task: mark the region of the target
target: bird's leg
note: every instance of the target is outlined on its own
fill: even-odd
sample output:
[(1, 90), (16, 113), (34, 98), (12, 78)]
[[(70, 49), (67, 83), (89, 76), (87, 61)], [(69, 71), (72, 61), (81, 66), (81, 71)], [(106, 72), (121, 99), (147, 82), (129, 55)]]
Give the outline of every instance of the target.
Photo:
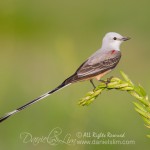
[(101, 82), (107, 85), (106, 86), (107, 88), (108, 82), (109, 81), (102, 80), (98, 80)]
[(108, 78), (107, 77), (107, 82), (110, 83), (112, 78), (114, 77), (112, 76)]
[(94, 84), (92, 79), (91, 78), (90, 82), (94, 88), (93, 90), (95, 90), (96, 86)]
[(114, 77), (112, 76), (108, 78), (107, 79), (106, 81), (102, 80), (98, 80), (101, 82), (105, 83), (106, 84), (106, 88), (107, 87), (109, 83), (110, 83), (112, 78)]

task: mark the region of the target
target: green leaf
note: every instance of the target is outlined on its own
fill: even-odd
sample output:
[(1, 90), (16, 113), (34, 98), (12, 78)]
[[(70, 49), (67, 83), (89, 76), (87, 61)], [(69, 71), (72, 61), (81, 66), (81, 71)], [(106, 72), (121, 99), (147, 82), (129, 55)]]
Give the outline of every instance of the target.
[(140, 100), (144, 98), (140, 96), (139, 96), (137, 92), (135, 91), (130, 91), (130, 94), (135, 97), (135, 98)]
[(121, 74), (124, 79), (132, 85), (133, 85), (132, 81), (130, 80), (126, 74), (122, 71), (120, 71)]
[(139, 87), (138, 86), (136, 87), (135, 85), (134, 90), (135, 92), (142, 97), (144, 96), (142, 94)]
[(147, 112), (144, 107), (140, 104), (136, 102), (133, 102), (134, 105), (140, 110), (144, 112)]
[(144, 112), (137, 108), (134, 109), (139, 113), (139, 114), (148, 119), (150, 119), (150, 115), (145, 112)]
[(144, 120), (146, 124), (150, 126), (150, 119), (148, 119), (144, 117), (143, 116), (143, 120)]
[(139, 84), (139, 86), (138, 86), (140, 90), (141, 93), (144, 97), (148, 95), (147, 94), (143, 87)]
[(122, 87), (124, 88), (120, 88), (119, 90), (126, 91), (133, 91), (135, 89), (132, 87)]

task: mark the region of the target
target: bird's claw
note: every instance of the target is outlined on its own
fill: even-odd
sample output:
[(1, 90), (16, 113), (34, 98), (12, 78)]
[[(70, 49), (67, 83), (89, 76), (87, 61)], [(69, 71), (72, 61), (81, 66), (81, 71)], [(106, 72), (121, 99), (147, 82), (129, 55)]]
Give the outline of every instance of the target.
[(114, 77), (112, 76), (108, 78), (107, 79), (106, 81), (102, 80), (98, 80), (106, 84), (106, 87), (108, 87), (108, 84), (112, 81), (110, 80)]

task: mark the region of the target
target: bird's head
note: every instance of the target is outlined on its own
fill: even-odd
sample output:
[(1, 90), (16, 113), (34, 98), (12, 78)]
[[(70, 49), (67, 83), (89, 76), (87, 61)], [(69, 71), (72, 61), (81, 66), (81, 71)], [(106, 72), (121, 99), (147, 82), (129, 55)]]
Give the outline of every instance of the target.
[(102, 44), (102, 49), (107, 50), (112, 50), (112, 49), (116, 50), (120, 50), (120, 45), (121, 43), (130, 39), (129, 37), (125, 37), (117, 33), (113, 32), (110, 32), (106, 34), (103, 39)]

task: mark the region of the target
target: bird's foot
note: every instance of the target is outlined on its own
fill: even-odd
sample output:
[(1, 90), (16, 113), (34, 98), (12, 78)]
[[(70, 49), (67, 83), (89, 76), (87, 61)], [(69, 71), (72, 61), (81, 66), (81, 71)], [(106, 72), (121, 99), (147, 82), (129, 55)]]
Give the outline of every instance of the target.
[(114, 77), (112, 76), (108, 78), (107, 78), (106, 82), (105, 80), (98, 80), (101, 82), (105, 83), (107, 88), (108, 86), (108, 84), (112, 81), (110, 80)]

